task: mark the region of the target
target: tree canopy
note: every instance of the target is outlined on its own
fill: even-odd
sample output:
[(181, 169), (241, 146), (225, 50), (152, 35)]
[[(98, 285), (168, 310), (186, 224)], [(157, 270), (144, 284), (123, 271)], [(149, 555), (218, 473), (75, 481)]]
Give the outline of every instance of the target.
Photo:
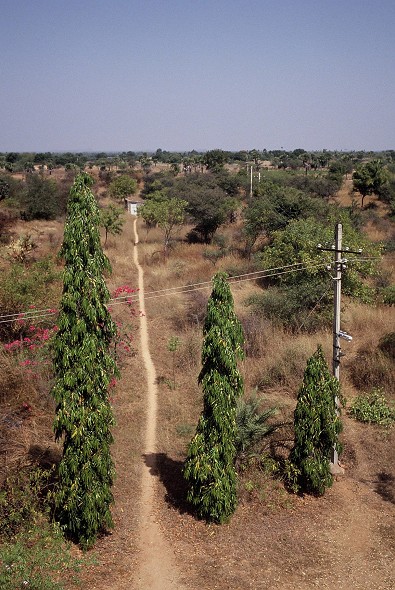
[(387, 175), (382, 161), (376, 159), (369, 162), (357, 166), (353, 175), (353, 183), (354, 189), (360, 193), (362, 198), (362, 207), (364, 203), (364, 199), (367, 195), (378, 194), (387, 180)]
[(118, 200), (121, 200), (135, 193), (137, 189), (137, 185), (136, 180), (127, 175), (120, 175), (111, 182), (109, 186), (109, 194)]
[(157, 191), (139, 208), (138, 213), (148, 225), (156, 225), (162, 230), (164, 239), (163, 243), (165, 256), (171, 240), (176, 230), (184, 221), (187, 203), (186, 201), (175, 197), (171, 198), (167, 198), (159, 191)]

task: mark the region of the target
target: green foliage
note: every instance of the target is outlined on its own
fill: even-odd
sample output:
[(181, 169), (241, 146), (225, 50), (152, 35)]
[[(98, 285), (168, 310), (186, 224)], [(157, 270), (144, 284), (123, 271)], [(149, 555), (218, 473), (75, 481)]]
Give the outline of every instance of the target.
[(137, 189), (137, 184), (134, 179), (127, 175), (120, 175), (111, 182), (109, 186), (109, 191), (110, 195), (118, 200), (122, 200), (127, 197), (135, 193)]
[(156, 225), (162, 230), (164, 238), (164, 251), (166, 255), (171, 240), (176, 230), (184, 221), (187, 202), (184, 200), (176, 198), (164, 198), (160, 192), (158, 198), (151, 198), (145, 202), (143, 206), (139, 208), (138, 213), (148, 225)]
[(246, 303), (253, 306), (256, 312), (267, 318), (275, 324), (281, 325), (293, 332), (298, 332), (302, 331), (312, 333), (321, 328), (330, 325), (332, 318), (332, 285), (329, 277), (323, 276), (316, 276), (309, 280), (305, 279), (296, 284), (284, 285), (280, 287), (270, 287), (261, 293), (249, 298)]
[(123, 215), (123, 210), (112, 205), (109, 206), (109, 207), (100, 211), (100, 226), (105, 229), (105, 245), (107, 242), (108, 234), (114, 235), (118, 235), (122, 232), (122, 228), (125, 222)]
[(299, 491), (319, 495), (324, 494), (326, 488), (332, 486), (332, 477), (330, 473), (329, 462), (331, 450), (334, 446), (340, 452), (338, 437), (341, 430), (341, 423), (336, 411), (335, 398), (339, 396), (339, 382), (330, 375), (321, 346), (318, 346), (317, 350), (308, 361), (304, 376), (303, 383), (299, 391), (294, 417), (295, 442), (289, 458), (294, 468), (298, 480), (290, 483), (293, 488), (297, 487)]
[[(59, 273), (54, 266), (53, 261), (49, 256), (39, 261), (27, 265), (20, 262), (14, 262), (9, 268), (2, 271), (2, 279), (0, 282), (0, 313), (4, 315), (9, 314), (18, 314), (33, 304), (38, 308), (48, 308), (59, 297), (57, 292), (59, 277)], [(8, 323), (0, 324), (0, 336), (5, 339), (10, 335), (17, 335), (23, 327), (17, 318), (14, 323)]]
[(3, 539), (10, 539), (24, 530), (34, 525), (38, 517), (43, 510), (45, 511), (47, 493), (50, 480), (51, 472), (42, 470), (37, 468), (31, 469), (23, 468), (8, 476), (2, 486), (0, 492), (0, 537)]
[(112, 526), (110, 506), (113, 500), (111, 490), (114, 474), (114, 469), (110, 453), (110, 445), (112, 441), (111, 427), (114, 421), (107, 391), (111, 379), (116, 371), (115, 363), (108, 351), (116, 331), (106, 306), (110, 296), (102, 274), (110, 269), (110, 265), (101, 248), (98, 228), (100, 219), (98, 207), (90, 188), (92, 181), (88, 175), (80, 174), (71, 189), (61, 254), (65, 261), (62, 296), (58, 323), (59, 329), (54, 340), (54, 365), (56, 378), (53, 395), (57, 404), (54, 428), (57, 439), (63, 438), (63, 456), (58, 469), (59, 482), (55, 494), (55, 512), (57, 518), (68, 534), (74, 538), (85, 548), (91, 547), (99, 533)]
[(259, 236), (263, 235), (271, 237), (275, 231), (284, 229), (292, 219), (299, 219), (314, 216), (324, 217), (328, 211), (328, 206), (320, 200), (314, 199), (308, 196), (300, 190), (289, 187), (277, 185), (269, 181), (261, 183), (258, 187), (244, 212), (245, 223), (244, 228), (244, 232), (246, 240), (246, 251), (248, 255)]
[(284, 285), (298, 284), (302, 281), (310, 281), (318, 277), (327, 277), (326, 265), (333, 264), (333, 254), (329, 252), (319, 251), (317, 247), (319, 243), (329, 245), (333, 243), (334, 227), (337, 219), (343, 224), (343, 245), (352, 250), (362, 249), (364, 258), (373, 258), (358, 262), (358, 255), (352, 255), (348, 257), (349, 262), (342, 278), (342, 293), (358, 298), (365, 303), (372, 303), (374, 296), (374, 290), (364, 283), (363, 279), (376, 273), (377, 264), (374, 258), (380, 257), (381, 245), (374, 244), (352, 226), (349, 215), (346, 211), (333, 211), (326, 223), (310, 218), (290, 221), (286, 227), (273, 233), (272, 243), (256, 256), (263, 268), (276, 268), (294, 264), (301, 265), (298, 271), (283, 273), (276, 280), (277, 284)]
[(380, 293), (382, 298), (383, 303), (390, 306), (395, 306), (395, 285), (390, 285), (388, 286), (383, 288)]
[(203, 411), (198, 423), (196, 433), (189, 446), (183, 474), (188, 484), (188, 500), (196, 510), (198, 516), (207, 520), (220, 523), (227, 521), (235, 509), (237, 504), (235, 463), (236, 457), (236, 439), (237, 435), (236, 416), (237, 401), (243, 390), (243, 382), (237, 367), (237, 360), (243, 357), (243, 335), (241, 326), (234, 312), (233, 300), (225, 273), (217, 273), (213, 279), (213, 290), (208, 302), (206, 317), (203, 330), (204, 340), (202, 351), (202, 368), (198, 378), (203, 390)]
[(371, 423), (384, 426), (391, 426), (395, 421), (395, 408), (389, 406), (382, 389), (380, 388), (374, 388), (370, 394), (359, 395), (354, 399), (350, 408), (350, 415), (360, 422)]
[(38, 219), (46, 219), (44, 220), (54, 219), (57, 215), (61, 213), (60, 207), (58, 185), (54, 179), (46, 179), (36, 173), (26, 175), (26, 188), (21, 199), (21, 206), (25, 208), (24, 216), (27, 220)]
[(10, 205), (13, 201), (17, 202), (19, 201), (19, 197), (23, 189), (22, 182), (15, 179), (9, 174), (5, 173), (0, 173), (0, 201), (7, 200), (7, 205)]
[(253, 395), (248, 399), (239, 399), (237, 403), (236, 423), (237, 425), (236, 450), (238, 455), (243, 454), (247, 454), (265, 437), (273, 433), (276, 429), (276, 425), (267, 422), (276, 414), (276, 408), (270, 408), (263, 410), (260, 409), (262, 401), (257, 396)]
[(67, 581), (78, 582), (76, 575), (80, 570), (83, 562), (72, 555), (70, 547), (65, 544), (62, 533), (59, 527), (55, 525), (51, 525), (44, 521), (20, 533), (11, 541), (6, 542), (0, 546), (0, 587), (4, 590), (14, 590), (27, 587), (32, 590), (63, 590)]
[(362, 207), (364, 202), (364, 198), (368, 195), (374, 194), (378, 195), (387, 181), (387, 174), (382, 161), (376, 159), (369, 162), (357, 166), (353, 175), (353, 188), (360, 193), (362, 198)]
[(214, 171), (222, 169), (226, 160), (226, 153), (222, 150), (218, 149), (214, 149), (206, 152), (204, 156), (203, 161), (208, 170)]
[(235, 198), (229, 196), (218, 184), (217, 177), (213, 174), (196, 174), (177, 179), (176, 180), (173, 187), (169, 190), (169, 195), (177, 197), (187, 201), (186, 211), (196, 225), (190, 237), (191, 241), (201, 241), (205, 243), (210, 243), (217, 229), (228, 220), (230, 215), (237, 207), (237, 202)]
[(213, 238), (214, 243), (217, 247), (217, 249), (210, 249), (206, 248), (203, 252), (203, 257), (211, 262), (215, 266), (218, 261), (222, 258), (226, 256), (229, 250), (226, 241), (225, 236), (218, 235)]

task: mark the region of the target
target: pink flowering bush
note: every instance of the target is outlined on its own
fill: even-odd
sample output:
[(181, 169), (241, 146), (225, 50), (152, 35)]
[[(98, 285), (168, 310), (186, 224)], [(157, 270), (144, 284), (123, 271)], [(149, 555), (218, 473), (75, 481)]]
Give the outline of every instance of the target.
[(135, 301), (132, 296), (138, 291), (126, 285), (124, 285), (115, 289), (111, 295), (111, 301), (108, 308), (112, 316), (117, 328), (117, 334), (113, 342), (114, 348), (114, 355), (118, 366), (121, 370), (130, 356), (135, 356), (136, 352), (133, 346), (133, 331), (135, 324), (134, 320), (136, 316), (136, 311), (134, 307)]
[[(57, 330), (57, 326), (43, 327), (31, 323), (34, 314), (31, 314), (32, 317), (28, 314), (20, 314), (15, 321), (19, 325), (21, 332), (21, 337), (3, 345), (4, 351), (12, 356), (16, 363), (23, 368), (25, 373), (28, 378), (34, 379), (41, 388), (46, 388), (45, 384), (51, 380), (52, 366), (50, 356), (50, 342), (52, 337)], [(49, 310), (55, 314), (57, 310)], [(30, 306), (32, 310), (35, 306)]]
[[(54, 325), (50, 326), (40, 326), (33, 322), (36, 308), (31, 305), (28, 312), (19, 314), (14, 321), (18, 329), (19, 337), (3, 345), (3, 349), (23, 371), (26, 378), (34, 381), (40, 390), (49, 390), (52, 380), (51, 340), (58, 328)], [(113, 353), (120, 370), (128, 360), (136, 354), (133, 344), (133, 332), (135, 325), (136, 312), (133, 297), (137, 290), (126, 285), (122, 285), (114, 290), (109, 308), (117, 328), (117, 334), (113, 343)], [(110, 383), (110, 389), (114, 390), (118, 381), (114, 377)], [(46, 310), (46, 314), (57, 314), (57, 309)]]

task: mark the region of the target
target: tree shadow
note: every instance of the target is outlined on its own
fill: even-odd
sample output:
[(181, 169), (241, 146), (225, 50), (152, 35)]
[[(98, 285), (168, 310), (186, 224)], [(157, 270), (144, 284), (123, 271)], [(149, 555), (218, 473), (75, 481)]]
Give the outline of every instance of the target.
[(375, 492), (379, 494), (384, 500), (395, 504), (395, 478), (392, 474), (385, 472), (379, 472), (377, 475), (377, 479), (375, 488)]
[(186, 498), (187, 494), (187, 486), (182, 473), (182, 469), (184, 464), (182, 461), (178, 461), (171, 459), (166, 453), (150, 453), (143, 455), (145, 463), (150, 468), (150, 473), (158, 478), (164, 486), (166, 491), (165, 500), (168, 504), (176, 509), (182, 514), (188, 513), (194, 515)]
[(28, 457), (31, 462), (39, 466), (40, 468), (48, 470), (54, 468), (56, 469), (60, 462), (62, 457), (61, 449), (52, 445), (31, 444), (29, 448), (28, 453)]

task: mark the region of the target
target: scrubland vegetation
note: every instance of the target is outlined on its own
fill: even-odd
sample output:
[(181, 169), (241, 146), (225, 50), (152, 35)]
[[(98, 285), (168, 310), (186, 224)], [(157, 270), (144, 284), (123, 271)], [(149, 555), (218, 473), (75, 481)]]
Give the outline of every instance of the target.
[[(300, 510), (298, 490), (320, 495), (333, 480), (324, 468), (325, 485), (295, 471), (291, 458), (298, 454), (294, 428), (294, 412), (298, 398), (306, 394), (307, 368), (319, 351), (330, 367), (332, 355), (333, 280), (331, 274), (332, 253), (316, 249), (319, 243), (331, 248), (335, 222), (343, 223), (343, 245), (363, 254), (349, 254), (342, 282), (342, 328), (354, 337), (352, 342), (342, 344), (341, 384), (343, 435), (341, 461), (348, 477), (371, 480), (389, 515), (395, 502), (393, 469), (395, 381), (394, 338), (394, 269), (395, 153), (269, 152), (255, 150), (233, 154), (215, 150), (205, 153), (174, 154), (158, 150), (152, 154), (3, 154), (0, 158), (0, 228), (1, 232), (0, 339), (0, 518), (0, 581), (11, 590), (14, 580), (34, 579), (37, 588), (73, 587), (74, 569), (81, 568), (81, 557), (52, 523), (50, 510), (61, 450), (53, 441), (55, 406), (51, 392), (54, 382), (52, 345), (61, 295), (62, 261), (58, 258), (69, 191), (76, 173), (83, 168), (92, 175), (101, 213), (102, 243), (114, 271), (106, 278), (113, 298), (125, 294), (123, 305), (114, 305), (111, 312), (118, 326), (117, 359), (123, 378), (111, 384), (110, 396), (118, 424), (114, 429), (116, 445), (123, 439), (116, 430), (126, 427), (120, 414), (133, 381), (134, 447), (128, 450), (132, 465), (124, 463), (121, 450), (116, 451), (116, 468), (138, 473), (145, 382), (138, 353), (136, 305), (133, 295), (137, 275), (132, 263), (132, 219), (119, 211), (124, 196), (138, 193), (142, 200), (139, 222), (139, 256), (145, 272), (146, 310), (159, 386), (158, 475), (169, 510), (162, 512), (164, 526), (174, 546), (182, 552), (201, 588), (208, 588), (214, 575), (217, 587), (260, 587), (253, 558), (236, 586), (219, 559), (219, 575), (211, 556), (224, 546), (231, 561), (237, 553), (244, 561), (265, 532), (260, 516), (279, 515), (273, 526), (287, 539), (282, 527), (289, 513)], [(212, 287), (209, 280), (219, 270), (228, 274), (237, 314), (244, 332), (244, 358), (238, 365), (244, 381), (244, 394), (239, 411), (239, 435), (236, 458), (238, 510), (231, 522), (210, 538), (202, 524), (191, 520), (182, 468), (202, 410), (202, 392), (198, 383), (208, 296)], [(43, 557), (44, 550), (62, 555), (61, 565)], [(16, 577), (9, 573), (17, 559), (25, 564)], [(129, 494), (138, 498), (138, 479)], [(272, 555), (273, 571), (282, 569)], [(182, 539), (187, 530), (192, 549)], [(247, 541), (243, 531), (247, 527), (251, 538)]]

